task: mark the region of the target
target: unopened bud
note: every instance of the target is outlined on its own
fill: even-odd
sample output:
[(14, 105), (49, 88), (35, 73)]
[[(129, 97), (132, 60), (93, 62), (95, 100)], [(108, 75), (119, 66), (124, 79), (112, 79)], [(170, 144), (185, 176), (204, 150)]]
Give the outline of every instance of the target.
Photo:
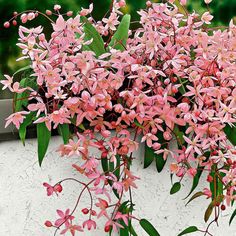
[(10, 26), (10, 21), (9, 23), (8, 21), (4, 23), (4, 27), (7, 28), (11, 27)]

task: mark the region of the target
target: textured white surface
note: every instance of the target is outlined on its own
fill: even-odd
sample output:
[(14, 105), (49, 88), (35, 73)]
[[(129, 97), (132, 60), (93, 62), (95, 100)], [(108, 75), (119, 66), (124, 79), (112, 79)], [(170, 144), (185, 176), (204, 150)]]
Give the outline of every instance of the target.
[[(24, 148), (20, 141), (4, 142), (0, 143), (0, 236), (53, 236), (53, 230), (44, 228), (43, 224), (46, 219), (54, 220), (56, 217), (56, 209), (60, 209), (73, 208), (78, 192), (78, 185), (72, 182), (64, 184), (64, 193), (59, 197), (54, 196), (50, 198), (46, 196), (44, 187), (42, 185), (43, 182), (48, 182), (53, 184), (63, 178), (70, 177), (82, 178), (72, 170), (71, 164), (75, 162), (75, 159), (69, 159), (61, 158), (55, 151), (61, 142), (61, 137), (54, 137), (51, 142), (47, 156), (41, 169), (38, 165), (36, 151), (37, 147), (36, 140), (28, 140)], [(191, 225), (195, 225), (202, 229), (206, 227), (204, 223), (203, 216), (206, 206), (210, 203), (202, 198), (197, 199), (185, 207), (186, 200), (182, 200), (187, 194), (190, 188), (191, 182), (185, 179), (183, 189), (177, 194), (170, 196), (169, 192), (171, 184), (168, 169), (159, 174), (157, 173), (154, 165), (145, 170), (142, 167), (142, 149), (140, 153), (135, 155), (137, 157), (132, 168), (134, 173), (138, 173), (141, 179), (138, 183), (138, 189), (133, 192), (137, 217), (149, 219), (157, 228), (161, 236), (175, 236), (183, 229)], [(227, 210), (220, 218), (218, 227), (214, 225), (209, 229), (214, 236), (236, 236), (236, 220), (229, 228), (228, 223), (231, 210)], [(106, 235), (100, 227), (96, 232), (88, 232), (77, 234), (88, 236), (101, 236)], [(137, 231), (139, 236), (147, 235), (138, 226)], [(198, 232), (189, 235), (198, 236), (204, 235)]]

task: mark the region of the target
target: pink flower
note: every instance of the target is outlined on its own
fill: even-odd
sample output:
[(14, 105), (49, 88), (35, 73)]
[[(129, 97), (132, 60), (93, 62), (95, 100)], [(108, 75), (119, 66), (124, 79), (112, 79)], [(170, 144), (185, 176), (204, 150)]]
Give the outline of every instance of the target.
[(206, 194), (208, 200), (209, 197), (210, 199), (212, 195), (212, 193), (208, 188), (204, 188), (203, 192), (205, 196)]
[(110, 228), (111, 227), (114, 232), (119, 232), (117, 231), (121, 228), (124, 228), (122, 225), (110, 219), (110, 220), (107, 221), (105, 225), (105, 229), (109, 227)]
[(204, 0), (205, 3), (208, 4), (212, 2), (212, 0)]
[(57, 210), (57, 214), (61, 217), (54, 222), (56, 223), (54, 223), (56, 227), (60, 227), (61, 225), (65, 224), (66, 228), (68, 228), (71, 223), (71, 222), (74, 218), (75, 217), (69, 214), (70, 212), (70, 211), (68, 208), (65, 212), (65, 214), (63, 211), (59, 210)]
[(7, 118), (6, 119), (5, 129), (8, 125), (9, 126), (10, 123), (13, 123), (16, 127), (18, 129), (20, 128), (20, 124), (23, 123), (23, 122), (25, 118), (25, 116), (23, 116), (29, 114), (29, 112), (23, 111), (19, 112), (14, 113)]
[(43, 186), (46, 187), (47, 191), (47, 195), (50, 196), (54, 193), (56, 193), (56, 194), (61, 192), (62, 191), (62, 187), (61, 184), (58, 184), (54, 186), (51, 186), (51, 185), (47, 183), (43, 183)]
[(187, 171), (187, 173), (189, 176), (193, 178), (196, 174), (197, 172), (196, 168), (189, 168)]
[(3, 75), (5, 76), (7, 80), (1, 80), (0, 83), (1, 83), (5, 86), (1, 89), (3, 90), (7, 89), (5, 88), (11, 89), (11, 85), (13, 82), (13, 77), (11, 77), (8, 75)]
[(66, 26), (66, 23), (62, 15), (58, 15), (60, 16), (58, 17), (55, 24), (53, 24), (53, 28), (55, 32), (59, 32), (65, 30)]
[(93, 228), (96, 229), (96, 222), (90, 219), (83, 222), (83, 228), (86, 228), (87, 226), (88, 230), (90, 230)]
[(158, 141), (158, 138), (154, 135), (150, 133), (147, 133), (146, 135), (142, 137), (141, 142), (147, 141), (146, 142), (148, 147), (152, 147), (153, 143), (152, 145), (152, 141)]
[(83, 7), (79, 14), (82, 16), (85, 16), (89, 14), (93, 11), (93, 4), (90, 4), (89, 7), (89, 9), (84, 9)]
[(213, 16), (208, 12), (206, 12), (202, 15), (201, 19), (205, 24), (209, 24), (212, 22), (210, 22), (213, 18)]
[(76, 231), (83, 232), (83, 231), (82, 227), (78, 225), (73, 225), (71, 224), (59, 233), (62, 234), (60, 235), (65, 234), (69, 231), (70, 232), (72, 236), (75, 236)]

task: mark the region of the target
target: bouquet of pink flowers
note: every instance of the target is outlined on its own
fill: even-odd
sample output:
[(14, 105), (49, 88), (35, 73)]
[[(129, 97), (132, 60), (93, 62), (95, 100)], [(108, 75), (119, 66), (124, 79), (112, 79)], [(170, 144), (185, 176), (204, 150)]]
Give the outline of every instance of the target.
[[(207, 11), (201, 16), (196, 13), (188, 13), (185, 7), (186, 1), (180, 1), (176, 7), (171, 0), (166, 4), (146, 2), (147, 8), (139, 11), (140, 18), (139, 27), (130, 31), (130, 15), (123, 15), (122, 8), (126, 5), (124, 0), (113, 0), (109, 13), (100, 21), (95, 21), (92, 16), (93, 4), (87, 9), (83, 9), (73, 18), (73, 11), (62, 14), (60, 5), (55, 5), (54, 12), (47, 10), (46, 14), (35, 11), (28, 11), (14, 16), (11, 21), (4, 24), (5, 28), (15, 23), (19, 16), (23, 24), (41, 14), (48, 18), (54, 30), (49, 39), (44, 35), (42, 26), (34, 28), (19, 27), (19, 45), (23, 55), (19, 60), (29, 60), (29, 65), (14, 74), (27, 70), (29, 75), (18, 82), (13, 82), (13, 77), (5, 75), (6, 79), (0, 82), (14, 93), (14, 113), (7, 118), (6, 126), (12, 123), (19, 129), (20, 138), (25, 141), (27, 127), (33, 123), (37, 126), (38, 152), (39, 165), (41, 165), (49, 143), (52, 130), (57, 129), (64, 142), (58, 150), (62, 156), (78, 156), (78, 162), (72, 166), (89, 180), (85, 183), (75, 179), (64, 179), (53, 185), (44, 182), (48, 196), (61, 193), (63, 183), (68, 180), (73, 180), (81, 184), (81, 191), (74, 209), (65, 211), (57, 210), (59, 217), (54, 223), (46, 221), (45, 226), (55, 228), (55, 236), (58, 231), (62, 234), (69, 232), (73, 235), (78, 231), (96, 229), (96, 218), (106, 218), (104, 232), (120, 231), (120, 235), (137, 235), (132, 225), (132, 221), (137, 220), (149, 236), (160, 235), (147, 219), (138, 219), (133, 210), (132, 194), (131, 189), (136, 187), (137, 173), (131, 172), (132, 162), (136, 160), (132, 153), (140, 147), (137, 137), (141, 135), (141, 141), (145, 146), (144, 167), (147, 168), (154, 160), (159, 173), (164, 168), (167, 158), (171, 159), (170, 170), (177, 180), (169, 192), (173, 194), (180, 190), (183, 177), (187, 175), (194, 180), (189, 195), (193, 193), (203, 172), (207, 173), (206, 188), (193, 194), (189, 201), (201, 196), (211, 199), (209, 206), (204, 214), (206, 223), (214, 210), (216, 216), (204, 231), (193, 226), (186, 229), (178, 235), (199, 231), (212, 236), (208, 229), (211, 223), (217, 222), (220, 212), (234, 203), (236, 196), (236, 140), (234, 123), (236, 122), (236, 27), (231, 20), (229, 27), (222, 29), (209, 27), (213, 16)], [(76, 223), (74, 214), (85, 190), (90, 194), (90, 205), (82, 210), (81, 214), (87, 219), (80, 224)], [(98, 155), (91, 155), (90, 148), (95, 148)], [(176, 147), (169, 148), (172, 141), (176, 142)], [(236, 210), (231, 217), (230, 223), (236, 214)]]

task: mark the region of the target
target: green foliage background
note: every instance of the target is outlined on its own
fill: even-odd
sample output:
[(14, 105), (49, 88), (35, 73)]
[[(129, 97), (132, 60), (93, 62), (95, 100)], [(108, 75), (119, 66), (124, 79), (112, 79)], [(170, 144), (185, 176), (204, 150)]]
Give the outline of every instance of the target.
[[(82, 7), (86, 8), (90, 3), (94, 2), (94, 11), (93, 16), (97, 19), (101, 19), (108, 10), (112, 0), (39, 0), (0, 0), (0, 13), (1, 17), (0, 26), (0, 80), (3, 76), (3, 74), (11, 74), (19, 68), (23, 66), (25, 62), (15, 62), (16, 58), (20, 55), (20, 50), (14, 45), (17, 43), (18, 33), (18, 26), (12, 26), (8, 29), (3, 28), (3, 23), (11, 18), (14, 11), (21, 12), (29, 9), (38, 10), (43, 12), (47, 9), (52, 9), (55, 4), (61, 4), (63, 13), (70, 10), (77, 12)], [(214, 25), (224, 24), (228, 24), (231, 18), (233, 18), (236, 14), (236, 0), (213, 0), (210, 6), (211, 11), (214, 15)], [(136, 11), (144, 7), (146, 0), (127, 0), (127, 7), (123, 10), (132, 14), (132, 21), (138, 20), (138, 15)], [(203, 0), (189, 0), (188, 7), (189, 11), (195, 10), (200, 13), (204, 12), (206, 10), (206, 6)], [(27, 23), (26, 27), (36, 26), (40, 24), (44, 26), (44, 29), (49, 36), (51, 29), (51, 25), (46, 19), (41, 16), (37, 20)], [(0, 91), (0, 98), (5, 98), (11, 96), (6, 92)]]

